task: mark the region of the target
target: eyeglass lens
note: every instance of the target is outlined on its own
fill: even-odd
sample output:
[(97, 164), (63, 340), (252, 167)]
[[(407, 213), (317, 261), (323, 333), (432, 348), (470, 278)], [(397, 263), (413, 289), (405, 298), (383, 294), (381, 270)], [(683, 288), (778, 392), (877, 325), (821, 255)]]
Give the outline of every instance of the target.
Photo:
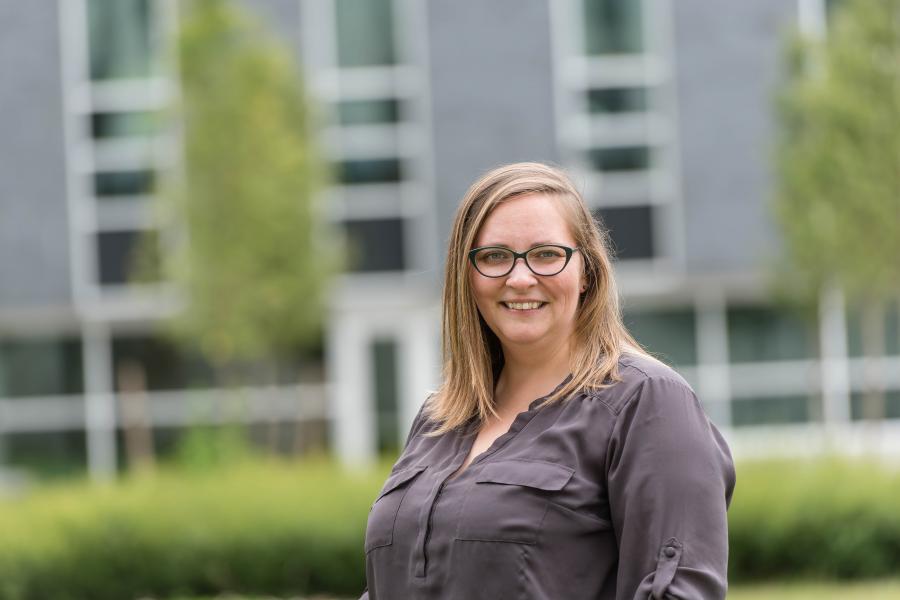
[[(530, 250), (526, 256), (527, 266), (535, 273), (539, 275), (554, 275), (560, 272), (565, 266), (567, 262), (567, 252), (561, 248), (554, 246), (540, 246)], [(503, 276), (512, 270), (514, 258), (513, 253), (509, 250), (501, 248), (486, 248), (475, 254), (475, 264), (479, 271), (486, 276)]]

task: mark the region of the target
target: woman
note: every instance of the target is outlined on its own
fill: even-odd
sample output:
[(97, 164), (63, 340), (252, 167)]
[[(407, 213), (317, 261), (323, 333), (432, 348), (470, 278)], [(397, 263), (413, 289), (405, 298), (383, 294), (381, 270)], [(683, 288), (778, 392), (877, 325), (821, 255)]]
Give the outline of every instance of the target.
[(590, 599), (675, 598), (712, 600), (726, 597), (727, 508), (736, 479), (727, 443), (708, 420), (690, 387), (679, 375), (641, 350), (622, 324), (606, 240), (568, 177), (556, 168), (536, 163), (517, 163), (490, 171), (471, 187), (458, 210), (449, 243), (443, 299), (443, 384), (417, 414), (403, 451), (371, 509), (366, 532), (367, 599)]

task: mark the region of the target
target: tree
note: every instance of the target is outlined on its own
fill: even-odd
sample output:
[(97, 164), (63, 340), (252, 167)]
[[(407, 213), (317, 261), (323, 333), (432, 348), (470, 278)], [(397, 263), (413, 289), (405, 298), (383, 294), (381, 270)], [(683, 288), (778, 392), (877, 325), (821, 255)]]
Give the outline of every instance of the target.
[[(884, 355), (884, 319), (886, 303), (900, 296), (900, 0), (845, 0), (834, 13), (825, 42), (805, 41), (792, 56), (793, 76), (780, 103), (781, 144), (779, 150), (779, 176), (776, 209), (789, 257), (783, 274), (794, 289), (810, 298), (826, 286), (837, 286), (863, 313), (863, 346), (869, 359)], [(864, 413), (869, 417), (883, 416), (883, 393), (877, 384), (877, 374), (870, 370)]]
[(267, 34), (264, 28), (226, 0), (194, 0), (185, 6), (177, 42), (177, 64), (180, 81), (180, 101), (175, 113), (183, 140), (183, 164), (159, 197), (173, 242), (163, 259), (163, 272), (184, 295), (185, 307), (171, 325), (176, 339), (198, 349), (220, 369), (237, 362), (269, 360), (320, 335), (327, 279), (339, 265), (336, 249), (329, 241), (315, 201), (326, 182), (324, 163), (315, 147), (312, 112), (288, 50)]

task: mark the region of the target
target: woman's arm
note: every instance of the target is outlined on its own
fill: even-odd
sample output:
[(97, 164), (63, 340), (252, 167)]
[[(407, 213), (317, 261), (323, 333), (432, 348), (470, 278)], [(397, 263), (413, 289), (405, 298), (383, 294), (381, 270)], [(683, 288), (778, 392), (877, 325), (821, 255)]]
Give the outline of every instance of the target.
[(692, 390), (679, 379), (655, 376), (646, 379), (619, 413), (610, 441), (607, 462), (610, 507), (620, 553), (617, 582), (617, 600), (656, 599), (713, 600), (725, 598), (727, 587), (728, 534), (726, 512), (735, 483), (734, 467), (726, 442), (710, 423)]

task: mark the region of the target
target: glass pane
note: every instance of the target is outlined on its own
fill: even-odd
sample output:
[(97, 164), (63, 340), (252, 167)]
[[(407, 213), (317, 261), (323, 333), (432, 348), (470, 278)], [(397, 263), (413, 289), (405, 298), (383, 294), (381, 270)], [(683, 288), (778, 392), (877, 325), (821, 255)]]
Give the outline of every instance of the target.
[(602, 208), (594, 211), (594, 215), (609, 232), (612, 242), (615, 258), (624, 260), (633, 259), (652, 258), (655, 254), (655, 245), (653, 239), (652, 206), (636, 206), (632, 207)]
[[(887, 303), (885, 307), (885, 318), (881, 332), (883, 336), (885, 354), (889, 356), (900, 356), (900, 303)], [(847, 319), (848, 353), (852, 357), (860, 357), (864, 355), (863, 323), (862, 312), (858, 309), (848, 310)]]
[(335, 0), (338, 47), (338, 65), (344, 67), (370, 66), (377, 65), (390, 65), (396, 62), (392, 8), (392, 0)]
[(93, 80), (148, 77), (158, 72), (159, 43), (152, 0), (87, 0), (88, 16), (90, 59), (90, 75)]
[(737, 399), (732, 402), (732, 421), (735, 426), (742, 426), (787, 423), (801, 423), (809, 421), (809, 407), (810, 399), (805, 396), (782, 396), (780, 397), (750, 398)]
[(369, 220), (349, 221), (345, 223), (349, 245), (349, 265), (351, 271), (364, 272), (401, 270), (405, 267), (403, 233), (403, 219), (382, 219), (380, 220)]
[(759, 307), (740, 307), (727, 310), (730, 361), (734, 363), (814, 358), (815, 332), (811, 325), (792, 313)]
[(151, 194), (154, 188), (155, 174), (154, 170), (136, 170), (132, 171), (99, 172), (94, 174), (95, 195), (99, 197), (145, 195)]
[(340, 182), (346, 184), (380, 183), (401, 181), (401, 161), (397, 159), (373, 159), (369, 160), (350, 160), (337, 163), (337, 176)]
[[(102, 232), (97, 235), (99, 265), (98, 276), (100, 285), (125, 284), (135, 280), (140, 275), (143, 281), (158, 281), (160, 277), (160, 262), (157, 232), (117, 231), (115, 232)], [(138, 244), (145, 244), (146, 251), (139, 258), (138, 249)], [(140, 268), (138, 262), (141, 258), (147, 263)]]
[(5, 454), (5, 463), (11, 466), (26, 469), (39, 476), (47, 478), (81, 475), (87, 467), (86, 437), (84, 431), (67, 431), (65, 432), (39, 433), (18, 433), (5, 435), (3, 439)]
[[(879, 418), (894, 419), (900, 419), (900, 390), (885, 391), (882, 401), (874, 399), (870, 400), (866, 399), (864, 394), (860, 392), (851, 394), (851, 419), (858, 420), (875, 416)], [(866, 405), (871, 402), (875, 405)]]
[(154, 134), (157, 130), (157, 124), (158, 114), (150, 112), (117, 112), (113, 113), (94, 113), (91, 117), (91, 126), (92, 136), (96, 139), (101, 139), (134, 136), (145, 136)]
[(642, 0), (584, 0), (585, 52), (590, 55), (632, 53), (642, 52), (643, 46), (642, 21)]
[(10, 339), (0, 340), (0, 397), (39, 396), (69, 394), (79, 394), (83, 392), (82, 346), (77, 338), (49, 338), (33, 339)]
[(400, 443), (398, 396), (397, 354), (396, 341), (389, 339), (381, 339), (373, 342), (371, 349), (373, 364), (375, 407), (377, 426), (377, 447), (380, 452), (398, 452)]
[(591, 113), (617, 113), (647, 111), (649, 105), (648, 100), (648, 90), (644, 88), (610, 88), (608, 89), (595, 89), (587, 91), (588, 108)]
[(114, 377), (116, 389), (121, 387), (120, 368), (127, 363), (135, 363), (143, 369), (146, 390), (164, 390), (202, 388), (209, 388), (215, 386), (215, 375), (213, 369), (201, 357), (186, 352), (166, 340), (149, 336), (135, 335), (133, 336), (115, 336), (112, 342), (112, 350), (114, 369)]
[(364, 100), (342, 101), (337, 104), (338, 121), (344, 125), (350, 125), (376, 123), (393, 123), (399, 121), (400, 103), (395, 99), (386, 99), (382, 100)]
[(695, 316), (693, 310), (660, 310), (652, 311), (628, 312), (625, 316), (625, 323), (632, 335), (650, 352), (668, 364), (676, 366), (696, 365)]
[(593, 149), (588, 152), (588, 159), (595, 170), (603, 172), (615, 172), (645, 170), (650, 167), (651, 154), (649, 148), (645, 146)]

